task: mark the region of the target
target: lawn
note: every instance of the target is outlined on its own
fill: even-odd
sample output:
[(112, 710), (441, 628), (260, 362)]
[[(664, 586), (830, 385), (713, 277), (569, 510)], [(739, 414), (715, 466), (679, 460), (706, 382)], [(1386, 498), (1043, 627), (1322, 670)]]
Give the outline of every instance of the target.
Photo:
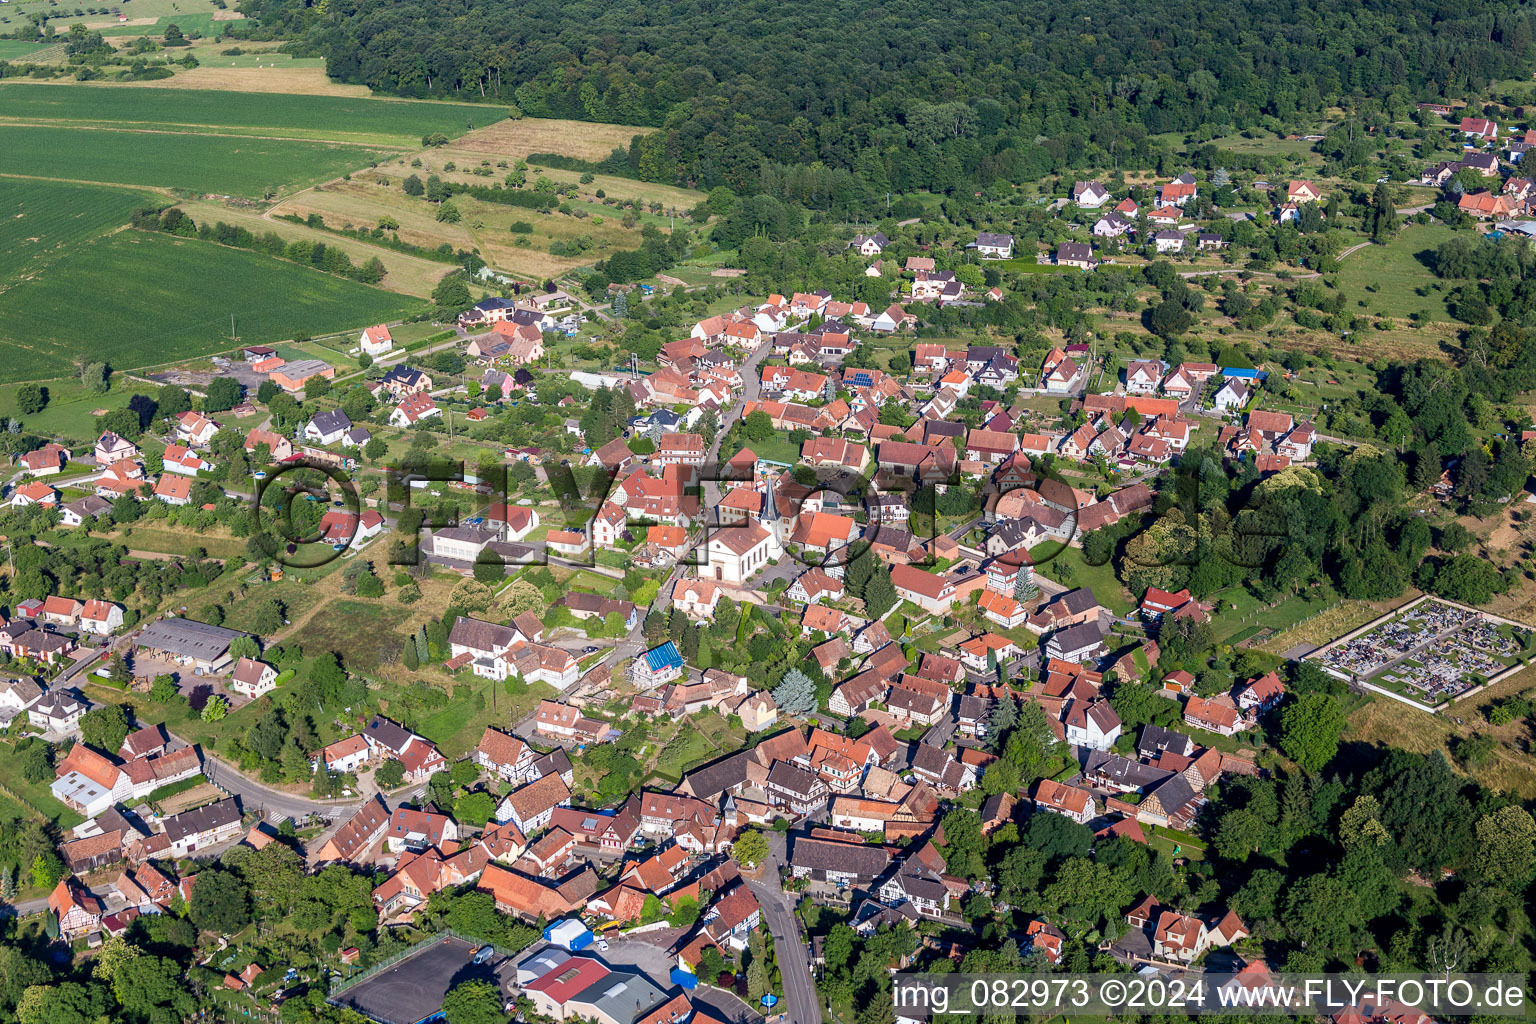
[(1321, 610), (1321, 602), (1304, 595), (1293, 595), (1272, 606), (1264, 605), (1244, 587), (1240, 585), (1219, 592), (1211, 599), (1218, 603), (1218, 611), (1213, 618), (1212, 640), (1217, 643), (1235, 643), (1239, 633), (1252, 629), (1251, 636), (1264, 626), (1281, 632)]
[(1088, 587), (1101, 605), (1110, 609), (1118, 616), (1128, 615), (1134, 607), (1131, 597), (1115, 576), (1111, 562), (1100, 566), (1087, 565), (1080, 548), (1063, 548), (1056, 542), (1048, 542), (1030, 550), (1029, 555), (1036, 563), (1038, 573), (1069, 587)]
[[(1387, 245), (1367, 247), (1351, 254), (1339, 263), (1338, 284), (1348, 299), (1346, 310), (1359, 311), (1356, 301), (1364, 301), (1370, 313), (1394, 317), (1406, 317), (1416, 312), (1427, 311), (1431, 319), (1441, 321), (1450, 320), (1444, 300), (1445, 292), (1431, 290), (1424, 296), (1416, 295), (1416, 289), (1438, 283), (1429, 266), (1429, 259), (1441, 244), (1458, 234), (1454, 229), (1438, 224), (1405, 226)], [(1367, 291), (1368, 284), (1379, 290)]]
[[(272, 343), (302, 333), (320, 333), (398, 319), (414, 305), (401, 296), (254, 253), (198, 241), (130, 231), (90, 241), (59, 260), (45, 273), (0, 292), (0, 335), (13, 349), (0, 366), (0, 382), (58, 377), (70, 374), (77, 356), (105, 357), (117, 371), (230, 350), (231, 322), (241, 344)], [(93, 302), (80, 303), (81, 295), (91, 295)]]
[[(381, 152), (351, 146), (299, 140), (184, 133), (155, 129), (96, 128), (88, 125), (0, 123), (0, 174), (63, 179), (108, 184), (133, 185), (260, 198), (267, 189), (301, 188), (339, 176)], [(0, 88), (0, 109), (9, 99), (8, 91)]]
[(26, 780), (21, 773), (20, 756), (10, 743), (0, 743), (0, 776), (13, 791), (35, 808), (59, 824), (61, 828), (70, 828), (84, 820), (83, 816), (65, 806), (54, 798), (49, 789), (50, 779), (34, 783)]
[[(94, 124), (156, 128), (178, 132), (201, 130), (326, 141), (340, 141), (417, 148), (425, 135), (439, 132), (452, 138), (475, 126), (491, 125), (507, 117), (504, 107), (435, 102), (323, 96), (298, 96), (166, 88), (147, 90), (81, 85), (36, 84), (16, 81), (0, 85), (0, 116), (17, 121)], [(91, 178), (117, 180), (92, 168)]]
[(133, 393), (130, 387), (120, 386), (103, 395), (89, 392), (74, 379), (65, 379), (47, 383), (48, 403), (40, 413), (22, 415), (17, 407), (17, 393), (21, 384), (0, 385), (0, 417), (22, 420), (27, 430), (46, 436), (77, 442), (93, 441), (98, 434), (95, 424), (95, 413), (99, 410), (111, 410), (125, 406)]
[(11, 281), (33, 272), (80, 243), (127, 223), (133, 210), (148, 204), (146, 194), (128, 190), (24, 180), (0, 180), (0, 282)]

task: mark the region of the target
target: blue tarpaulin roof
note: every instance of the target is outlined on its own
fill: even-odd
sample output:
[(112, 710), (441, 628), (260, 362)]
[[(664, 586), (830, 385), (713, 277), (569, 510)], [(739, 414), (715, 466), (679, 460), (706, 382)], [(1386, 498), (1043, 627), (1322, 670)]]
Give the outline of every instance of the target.
[(675, 668), (683, 666), (683, 660), (674, 643), (670, 640), (644, 653), (644, 657), (648, 666), (651, 670), (656, 671), (666, 668)]

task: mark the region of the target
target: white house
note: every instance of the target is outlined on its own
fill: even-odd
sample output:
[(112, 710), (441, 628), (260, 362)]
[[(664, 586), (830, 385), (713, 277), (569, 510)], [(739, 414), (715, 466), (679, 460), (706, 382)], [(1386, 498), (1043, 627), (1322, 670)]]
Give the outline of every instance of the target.
[(360, 335), (360, 348), (363, 353), (375, 358), (392, 350), (393, 346), (392, 336), (387, 326), (382, 324), (365, 329)]
[(1089, 703), (1081, 700), (1072, 700), (1063, 717), (1066, 741), (1071, 744), (1098, 750), (1109, 750), (1122, 734), (1122, 721), (1106, 700), (1100, 700)]
[(1228, 378), (1214, 397), (1214, 408), (1221, 410), (1228, 410), (1241, 407), (1245, 404), (1249, 396), (1247, 388), (1241, 379), (1235, 378)]
[(388, 421), (390, 425), (399, 428), (409, 427), (424, 419), (443, 416), (430, 395), (424, 392), (418, 392), (408, 396), (393, 410)]
[(1014, 238), (1011, 234), (980, 232), (974, 244), (979, 255), (989, 258), (1009, 259), (1013, 256)]
[(78, 625), (81, 630), (98, 635), (109, 635), (124, 624), (124, 616), (122, 607), (107, 601), (93, 599), (85, 601)]
[(1097, 209), (1110, 199), (1110, 195), (1107, 189), (1096, 181), (1089, 182), (1077, 181), (1072, 191), (1072, 198), (1075, 205), (1085, 208)]
[(1153, 234), (1152, 239), (1158, 253), (1175, 252), (1182, 251), (1186, 237), (1180, 232), (1171, 230), (1163, 230)]
[(337, 443), (351, 430), (353, 425), (346, 413), (338, 409), (319, 412), (306, 423), (303, 429), (303, 437), (307, 440), (324, 445)]
[(275, 689), (278, 672), (274, 667), (258, 660), (242, 657), (237, 662), (231, 678), (227, 684), (228, 688), (235, 692), (254, 699)]

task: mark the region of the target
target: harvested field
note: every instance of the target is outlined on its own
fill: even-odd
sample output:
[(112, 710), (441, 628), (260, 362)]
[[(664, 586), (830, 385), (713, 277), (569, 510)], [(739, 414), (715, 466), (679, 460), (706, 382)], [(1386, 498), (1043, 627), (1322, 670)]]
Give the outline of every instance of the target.
[(506, 120), (462, 136), (453, 143), (452, 150), (512, 159), (525, 157), (531, 153), (557, 153), (579, 159), (595, 161), (607, 158), (615, 147), (628, 147), (633, 136), (646, 134), (655, 129), (567, 120), (525, 118), (517, 120)]
[(218, 67), (206, 66), (183, 70), (170, 79), (135, 82), (126, 84), (147, 88), (168, 88), (253, 93), (365, 98), (372, 94), (366, 86), (335, 82), (329, 79), (322, 68), (296, 67)]

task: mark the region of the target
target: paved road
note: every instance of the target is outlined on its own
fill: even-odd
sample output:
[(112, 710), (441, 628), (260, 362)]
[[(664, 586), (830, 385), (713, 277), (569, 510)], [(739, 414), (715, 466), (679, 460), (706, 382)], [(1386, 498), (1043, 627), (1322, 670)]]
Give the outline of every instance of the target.
[(809, 951), (793, 913), (794, 898), (785, 894), (778, 882), (778, 867), (785, 862), (786, 844), (784, 833), (766, 833), (770, 847), (770, 856), (764, 871), (764, 881), (748, 881), (749, 885), (762, 906), (764, 919), (775, 941), (774, 947), (785, 989), (784, 1009), (790, 1024), (822, 1024), (820, 997), (815, 988), (809, 964)]
[(299, 822), (312, 814), (331, 820), (343, 820), (351, 816), (361, 805), (361, 800), (331, 802), (321, 801), (273, 789), (243, 775), (232, 766), (203, 750), (204, 775), (212, 782), (238, 798), (242, 811), (260, 813), (266, 820), (275, 822), (290, 817)]

